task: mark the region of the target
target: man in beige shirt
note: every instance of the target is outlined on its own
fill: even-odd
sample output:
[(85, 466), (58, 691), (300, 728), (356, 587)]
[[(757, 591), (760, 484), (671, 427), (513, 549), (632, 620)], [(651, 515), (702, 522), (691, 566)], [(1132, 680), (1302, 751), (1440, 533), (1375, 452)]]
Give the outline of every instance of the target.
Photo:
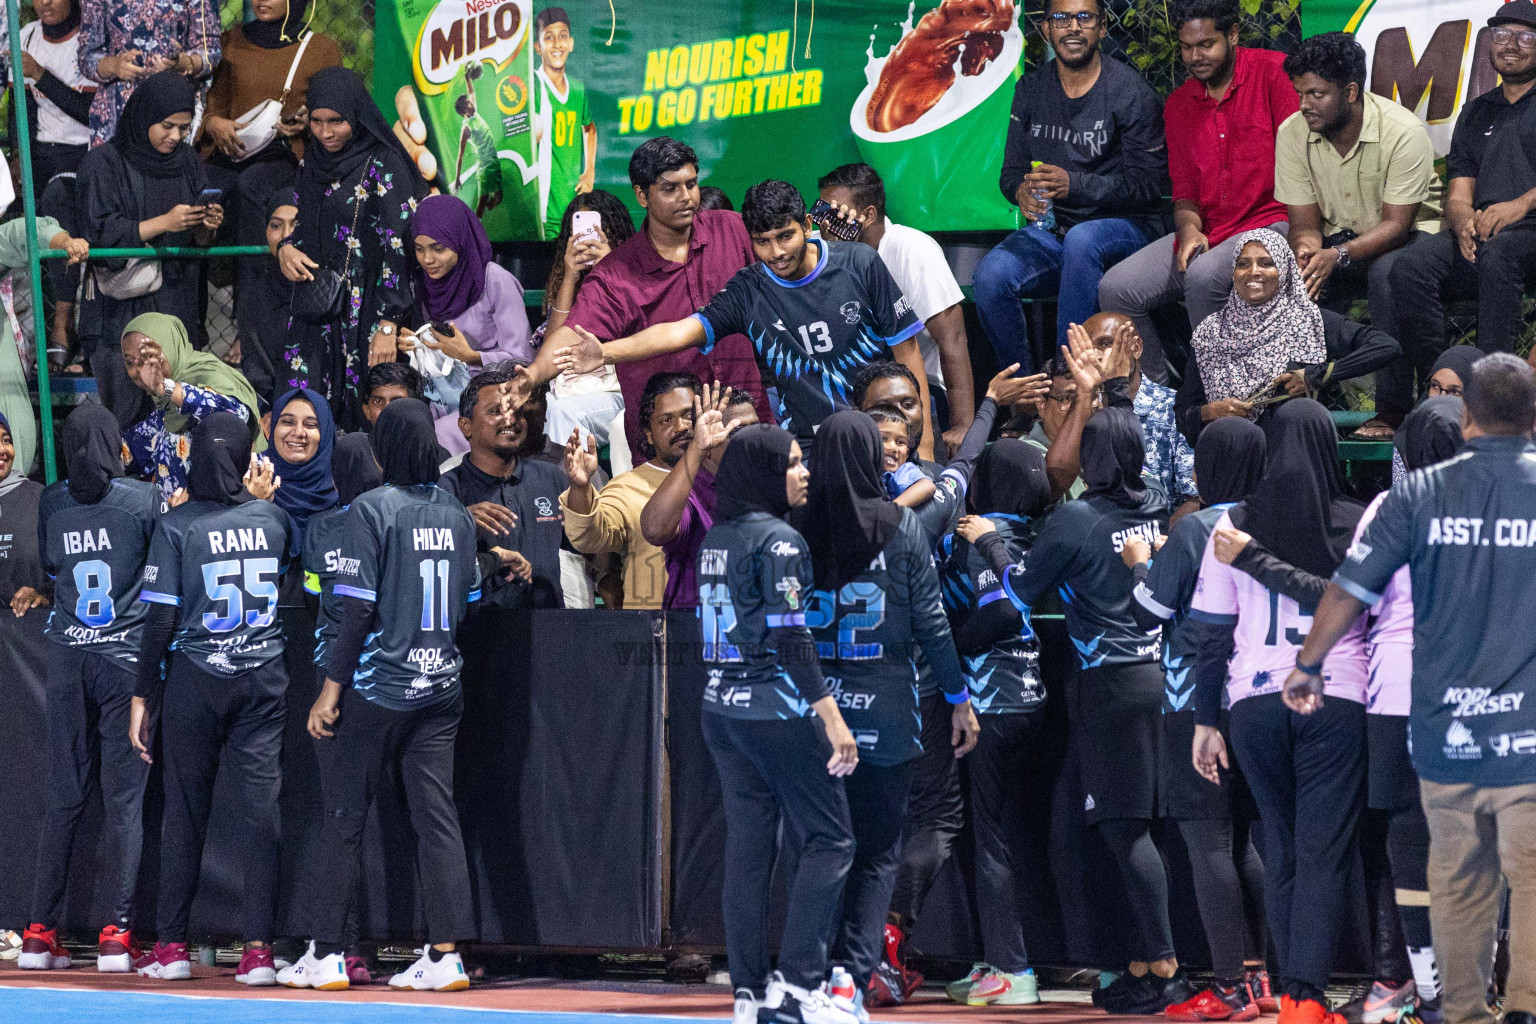
[[(1281, 124), (1276, 140), (1276, 198), (1287, 205), (1290, 242), (1311, 297), (1345, 315), (1355, 299), (1368, 297), (1373, 325), (1395, 337), (1388, 274), (1401, 255), (1440, 226), (1441, 184), (1435, 169), (1433, 145), (1421, 120), (1403, 105), (1365, 91), (1366, 55), (1350, 34), (1335, 32), (1309, 37), (1283, 65), (1300, 97), (1300, 110)], [(1412, 405), (1412, 366), (1402, 358), (1377, 373), (1377, 417), (1360, 429), (1362, 439), (1388, 439)]]
[(579, 431), (573, 431), (566, 448), (565, 467), (571, 486), (560, 496), (567, 536), (575, 550), (587, 555), (618, 554), (624, 559), (623, 608), (633, 610), (661, 609), (667, 581), (664, 551), (644, 539), (640, 524), (641, 514), (650, 498), (686, 452), (693, 435), (694, 400), (700, 392), (700, 380), (691, 373), (661, 372), (649, 378), (642, 393), (639, 413), (649, 460), (629, 472), (618, 475), (599, 492), (589, 482), (598, 464), (595, 438), (589, 436), (583, 446)]

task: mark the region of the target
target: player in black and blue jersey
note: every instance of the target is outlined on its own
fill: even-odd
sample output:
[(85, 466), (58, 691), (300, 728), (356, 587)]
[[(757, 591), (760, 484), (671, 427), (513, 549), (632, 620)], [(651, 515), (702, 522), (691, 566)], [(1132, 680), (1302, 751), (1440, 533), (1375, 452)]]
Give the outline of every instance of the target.
[[(1266, 448), (1264, 431), (1243, 417), (1224, 417), (1204, 428), (1195, 447), (1195, 476), (1202, 508), (1180, 518), (1169, 530), (1166, 542), (1156, 552), (1143, 537), (1129, 538), (1120, 554), (1136, 580), (1132, 610), (1143, 627), (1163, 629), (1164, 691), (1162, 725), (1165, 752), (1159, 786), (1159, 816), (1176, 820), (1190, 857), (1197, 902), (1211, 954), (1216, 983), (1182, 1006), (1169, 1007), (1179, 1020), (1193, 1014), (1203, 1019), (1259, 1012), (1255, 1000), (1270, 987), (1264, 965), (1264, 930), (1252, 929), (1244, 907), (1262, 905), (1264, 871), (1249, 835), (1254, 815), (1235, 758), (1217, 786), (1197, 773), (1191, 759), (1176, 755), (1192, 746), (1196, 728), (1193, 697), (1199, 628), (1189, 616), (1208, 539), (1227, 509), (1250, 496), (1262, 473)], [(1227, 713), (1223, 710), (1218, 728), (1228, 736)]]
[(338, 437), (332, 459), (332, 475), (338, 494), (338, 506), (313, 516), (306, 527), (302, 555), (305, 591), (318, 600), (314, 658), (318, 685), (323, 685), (327, 658), (340, 624), (342, 600), (334, 591), (342, 570), (342, 550), (349, 506), (361, 495), (383, 484), (382, 471), (376, 462), (368, 434), (354, 433)]
[[(135, 965), (142, 976), (166, 980), (190, 980), (191, 967), (186, 940), (189, 912), (196, 893), (215, 779), (223, 759), (238, 774), (242, 796), (244, 956), (236, 979), (248, 984), (271, 985), (276, 979), (269, 944), (275, 912), (279, 864), (278, 795), (287, 680), (282, 629), (277, 614), (280, 579), (288, 564), (290, 520), (269, 498), (276, 484), (270, 461), (252, 465), (250, 427), (234, 414), (216, 413), (203, 419), (192, 435), (187, 501), (162, 516), (152, 540), (139, 597), (152, 606), (144, 626), (130, 726), (131, 740), (146, 758), (151, 755), (150, 720), (158, 708), (166, 795), (161, 848), (161, 873), (155, 950)], [(165, 681), (160, 666), (171, 647), (177, 652)]]
[[(843, 912), (832, 955), (852, 976), (856, 1013), (880, 956), (910, 789), (912, 766), (922, 749), (915, 654), (920, 647), (951, 709), (949, 746), (958, 758), (973, 748), (979, 728), (942, 606), (930, 539), (913, 512), (890, 501), (882, 481), (883, 452), (880, 432), (869, 415), (848, 409), (826, 418), (819, 432), (817, 461), (812, 472), (810, 500), (797, 518), (813, 557), (815, 584), (805, 609), (830, 686), (860, 747), (861, 765), (845, 782), (856, 851), (843, 896)], [(988, 414), (966, 442), (977, 449), (983, 444), (992, 417)]]
[[(858, 749), (825, 682), (804, 616), (811, 568), (805, 539), (779, 517), (805, 502), (808, 476), (796, 440), (776, 427), (759, 424), (740, 428), (731, 436), (716, 476), (718, 501), (714, 523), (702, 542), (697, 562), (703, 661), (710, 666), (702, 717), (703, 734), (720, 777), (727, 828), (724, 862), (723, 915), (737, 1021), (756, 1019), (759, 1008), (782, 1024), (856, 1024), (852, 1014), (834, 1006), (820, 987), (827, 972), (827, 943), (854, 848), (841, 778), (858, 765)], [(777, 971), (770, 977), (766, 922), (770, 881), (781, 815), (798, 845), (798, 865), (791, 880)]]
[(1163, 504), (1160, 493), (1143, 483), (1143, 440), (1122, 373), (1106, 380), (1098, 355), (1085, 349), (1062, 349), (1082, 392), (1103, 388), (1106, 406), (1086, 422), (1081, 443), (1082, 476), (1088, 491), (1050, 513), (1023, 565), (1014, 563), (1003, 540), (988, 520), (969, 520), (960, 530), (996, 570), (1005, 593), (1023, 615), (1054, 589), (1064, 600), (1067, 631), (1080, 659), (1068, 718), (1078, 742), (1086, 815), (1114, 853), (1128, 895), (1133, 948), (1139, 951), (1122, 980), (1095, 995), (1112, 1012), (1154, 1013), (1196, 995), (1177, 963), (1169, 920), (1166, 867), (1151, 835), (1161, 757), (1161, 705), (1163, 688), (1159, 635), (1138, 625), (1131, 610), (1133, 578), (1119, 553), (1131, 538), (1157, 539)]
[(708, 353), (717, 338), (745, 333), (773, 373), (778, 384), (780, 425), (794, 434), (805, 453), (810, 454), (815, 430), (829, 414), (851, 406), (851, 380), (864, 364), (895, 357), (920, 380), (922, 410), (928, 409), (926, 376), (916, 337), (923, 326), (875, 251), (862, 243), (831, 241), (810, 235), (812, 227), (801, 193), (788, 183), (769, 179), (750, 188), (743, 199), (742, 216), (759, 262), (741, 269), (700, 311), (685, 320), (655, 325), (630, 337), (602, 343), (587, 331), (571, 325), (581, 342), (552, 354), (554, 368), (586, 372), (608, 363), (630, 362), (698, 346)]
[[(941, 544), (941, 587), (981, 729), (980, 740), (967, 762), (966, 785), (975, 839), (974, 863), (984, 959), (963, 982), (950, 986), (950, 995), (974, 1005), (1023, 1005), (1039, 1002), (1038, 983), (1030, 964), (1018, 913), (1005, 823), (1023, 816), (1031, 752), (1043, 722), (1039, 710), (1047, 699), (1039, 672), (1039, 644), (1028, 617), (1006, 598), (998, 572), (963, 536), (950, 536)], [(1036, 525), (1034, 520), (1049, 507), (1052, 493), (1043, 453), (1022, 440), (1002, 438), (979, 458), (969, 497), (977, 515), (990, 521), (1013, 562), (1023, 561)]]
[(142, 847), (142, 804), (148, 770), (127, 739), (144, 607), (138, 600), (140, 581), (161, 502), (158, 490), (151, 484), (124, 479), (116, 417), (102, 405), (90, 400), (70, 413), (60, 437), (69, 479), (52, 484), (40, 497), (37, 516), (41, 562), (56, 583), (45, 635), (57, 646), (49, 658), (47, 696), (50, 809), (40, 836), (32, 903), (32, 924), (25, 932), (18, 966), (31, 969), (67, 968), (71, 959), (57, 939), (75, 834), (88, 803), (93, 768), (99, 770), (105, 815), (99, 864), (101, 895), (109, 919), (99, 936), (98, 971), (131, 971), (134, 951), (130, 922)]
[(386, 484), (355, 498), (348, 507), (333, 592), (342, 599), (340, 623), (329, 649), (327, 678), (309, 716), (309, 732), (317, 739), (336, 737), (325, 787), (325, 822), (307, 875), (313, 940), (308, 951), (278, 977), (283, 985), (335, 991), (350, 986), (345, 959), (347, 920), (360, 868), (362, 830), (381, 773), (399, 769), (415, 835), (418, 870), (422, 881), (429, 942), (420, 959), (390, 980), (391, 988), (448, 991), (470, 986), (455, 944), (475, 934), (467, 866), (453, 794), (454, 746), (463, 703), (456, 633), (470, 603), (480, 598), (481, 569), (476, 557), (474, 521), (458, 500), (438, 486), (437, 447), (429, 409), (418, 400), (401, 398), (384, 409), (369, 436)]

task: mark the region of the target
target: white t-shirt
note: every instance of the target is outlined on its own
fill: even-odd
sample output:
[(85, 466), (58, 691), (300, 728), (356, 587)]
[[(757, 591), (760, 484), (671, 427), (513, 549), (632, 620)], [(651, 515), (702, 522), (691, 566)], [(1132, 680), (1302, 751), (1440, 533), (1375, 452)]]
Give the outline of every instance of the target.
[[(918, 319), (923, 322), (946, 309), (963, 301), (963, 294), (938, 242), (922, 231), (893, 223), (886, 217), (885, 230), (877, 251), (887, 269), (902, 291)], [(925, 328), (916, 335), (929, 378), (943, 382), (938, 346)]]
[[(77, 58), (80, 36), (79, 29), (63, 42), (51, 42), (43, 35), (41, 22), (35, 21), (21, 28), (22, 49), (69, 88), (77, 90), (95, 89), (95, 84), (79, 72)], [(60, 108), (44, 95), (37, 93), (38, 113), (37, 138), (40, 142), (71, 145), (84, 145), (90, 142), (90, 128), (70, 118)], [(35, 85), (35, 80), (27, 79), (27, 85)]]

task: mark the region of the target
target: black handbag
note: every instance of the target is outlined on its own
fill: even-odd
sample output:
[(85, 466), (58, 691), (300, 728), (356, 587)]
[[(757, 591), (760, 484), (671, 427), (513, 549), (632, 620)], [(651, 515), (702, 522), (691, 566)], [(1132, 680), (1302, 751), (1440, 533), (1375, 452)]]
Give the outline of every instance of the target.
[[(348, 293), (346, 281), (352, 249), (349, 244), (341, 273), (324, 266), (313, 268), (311, 281), (294, 282), (290, 299), (290, 315), (299, 320), (316, 326), (343, 321), (346, 310)], [(360, 211), (367, 200), (366, 196), (356, 202), (350, 238), (355, 238)], [(359, 179), (359, 187), (366, 177), (371, 161)]]

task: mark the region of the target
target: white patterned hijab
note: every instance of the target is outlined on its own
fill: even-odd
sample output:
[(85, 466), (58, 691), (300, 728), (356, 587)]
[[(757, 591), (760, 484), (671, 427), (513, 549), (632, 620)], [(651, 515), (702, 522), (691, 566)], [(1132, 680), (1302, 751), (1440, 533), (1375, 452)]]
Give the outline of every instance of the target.
[(1270, 229), (1256, 229), (1239, 235), (1234, 253), (1234, 266), (1244, 247), (1252, 241), (1262, 244), (1279, 270), (1279, 287), (1274, 297), (1259, 307), (1246, 302), (1234, 288), (1222, 309), (1205, 318), (1195, 330), (1192, 345), (1208, 402), (1228, 398), (1244, 399), (1296, 363), (1311, 365), (1324, 362), (1327, 355), (1321, 311), (1306, 293), (1297, 262), (1285, 238)]

